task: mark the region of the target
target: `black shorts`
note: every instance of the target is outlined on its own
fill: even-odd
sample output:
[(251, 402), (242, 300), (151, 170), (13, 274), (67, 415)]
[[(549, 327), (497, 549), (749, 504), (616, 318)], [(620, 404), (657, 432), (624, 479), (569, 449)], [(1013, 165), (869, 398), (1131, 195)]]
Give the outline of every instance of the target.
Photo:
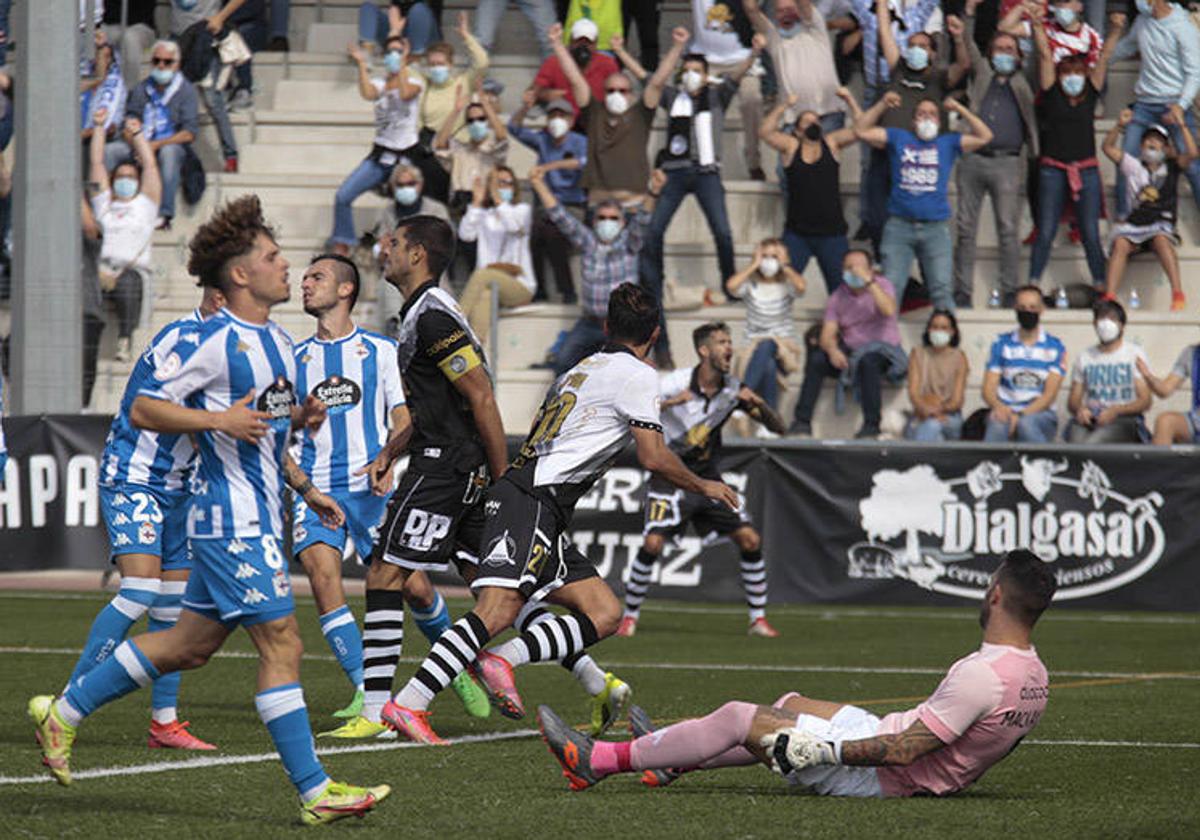
[(511, 481), (502, 479), (489, 490), (485, 507), (485, 523), (476, 578), (470, 585), (473, 590), (489, 587), (517, 589), (526, 600), (540, 599), (564, 585), (597, 576), (595, 568), (558, 524), (558, 519), (550, 504), (526, 492)]
[(378, 559), (410, 570), (447, 571), (453, 554), (467, 562), (475, 564), (483, 531), (483, 497), (486, 484), (486, 470), (482, 467), (470, 473), (451, 470), (435, 472), (421, 471), (410, 466), (390, 500), (372, 560)]
[(742, 512), (734, 512), (722, 504), (701, 495), (688, 492), (656, 479), (652, 479), (647, 486), (647, 494), (644, 512), (644, 534), (657, 533), (669, 539), (681, 535), (690, 522), (700, 538), (707, 539), (716, 536), (725, 536), (741, 528), (753, 524), (743, 505)]

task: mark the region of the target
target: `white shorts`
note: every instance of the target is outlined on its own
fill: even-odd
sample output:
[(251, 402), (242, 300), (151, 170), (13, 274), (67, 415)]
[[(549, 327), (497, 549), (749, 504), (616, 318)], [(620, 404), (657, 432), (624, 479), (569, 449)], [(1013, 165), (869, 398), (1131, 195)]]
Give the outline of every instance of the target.
[[(793, 772), (787, 778), (790, 784), (803, 786), (821, 795), (870, 798), (883, 796), (875, 767), (835, 765), (824, 765)], [(879, 729), (881, 718), (859, 707), (845, 704), (830, 720), (806, 714), (797, 715), (795, 727), (822, 740), (834, 741), (863, 739), (875, 736)]]

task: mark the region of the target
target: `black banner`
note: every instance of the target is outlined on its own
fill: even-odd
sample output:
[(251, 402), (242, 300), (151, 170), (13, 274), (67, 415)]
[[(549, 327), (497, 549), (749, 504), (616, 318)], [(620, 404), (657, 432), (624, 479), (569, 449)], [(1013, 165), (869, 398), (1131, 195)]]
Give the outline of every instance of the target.
[[(930, 447), (901, 443), (778, 442), (726, 449), (724, 478), (744, 494), (748, 511), (762, 534), (772, 602), (840, 602), (926, 605), (977, 602), (1002, 554), (1016, 547), (1029, 547), (1056, 570), (1060, 603), (1096, 607), (1195, 610), (1200, 608), (1200, 491), (1194, 448), (997, 447), (967, 444)], [(0, 569), (101, 568), (108, 559), (96, 488), (108, 417), (5, 418), (10, 455), (6, 484), (0, 488)], [(578, 505), (571, 536), (613, 586), (619, 587), (641, 542), (646, 475), (629, 452)], [(689, 531), (669, 545), (655, 571), (652, 597), (741, 602), (737, 549), (726, 539), (710, 543)]]

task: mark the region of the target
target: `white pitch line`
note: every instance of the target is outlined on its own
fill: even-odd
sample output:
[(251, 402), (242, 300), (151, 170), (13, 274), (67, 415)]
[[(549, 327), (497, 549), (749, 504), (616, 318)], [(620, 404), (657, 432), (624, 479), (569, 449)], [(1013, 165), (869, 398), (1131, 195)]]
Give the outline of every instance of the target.
[(1153, 742), (1102, 740), (1068, 739), (1050, 740), (1025, 739), (1021, 741), (1022, 745), (1053, 746), (1114, 747), (1165, 749), (1200, 749), (1200, 743), (1178, 742)]

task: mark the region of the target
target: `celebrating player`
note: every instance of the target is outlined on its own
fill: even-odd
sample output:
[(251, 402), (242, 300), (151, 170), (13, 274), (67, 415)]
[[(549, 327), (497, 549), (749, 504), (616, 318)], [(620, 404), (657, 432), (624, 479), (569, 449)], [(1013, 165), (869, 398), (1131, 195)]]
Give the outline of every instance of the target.
[(859, 707), (787, 693), (771, 707), (731, 701), (705, 717), (688, 720), (651, 733), (639, 708), (631, 714), (637, 739), (624, 742), (598, 742), (571, 729), (546, 705), (539, 708), (539, 719), (546, 742), (574, 790), (582, 790), (617, 772), (643, 772), (645, 783), (660, 787), (687, 771), (765, 763), (794, 783), (824, 795), (864, 797), (943, 796), (963, 790), (1011, 752), (1038, 723), (1048, 701), (1048, 675), (1031, 642), (1032, 628), (1053, 597), (1057, 585), (1052, 569), (1029, 550), (1010, 551), (995, 573), (981, 605), (982, 646), (953, 664), (933, 694), (916, 708), (879, 718)]
[[(733, 351), (731, 332), (723, 322), (703, 324), (693, 331), (693, 344), (701, 362), (693, 368), (676, 370), (659, 377), (663, 431), (668, 445), (690, 470), (707, 479), (720, 480), (721, 429), (734, 411), (740, 408), (774, 432), (782, 433), (787, 429), (778, 414), (752, 390), (742, 384), (730, 373)], [(741, 552), (741, 579), (749, 610), (749, 634), (771, 638), (779, 635), (766, 619), (767, 583), (760, 536), (744, 510), (734, 513), (713, 500), (678, 489), (657, 476), (648, 484), (645, 510), (644, 541), (631, 566), (625, 593), (625, 612), (616, 634), (623, 636), (634, 636), (641, 606), (646, 597), (654, 567), (668, 539), (677, 536), (691, 523), (701, 537), (729, 536)]]
[(303, 821), (313, 825), (367, 812), (391, 792), (389, 787), (362, 788), (331, 782), (316, 755), (299, 677), (302, 648), (290, 585), (280, 545), (284, 479), (330, 527), (342, 525), (343, 516), (335, 501), (317, 490), (285, 453), (293, 422), (295, 366), (291, 339), (269, 319), (271, 307), (289, 298), (288, 265), (264, 220), (257, 196), (245, 196), (225, 206), (198, 230), (190, 245), (189, 270), (203, 286), (220, 289), (228, 306), (193, 332), (183, 335), (135, 399), (129, 415), (133, 425), (166, 434), (194, 435), (200, 455), (188, 518), (188, 536), (195, 564), (183, 596), (183, 611), (176, 626), (124, 641), (83, 679), (72, 683), (61, 697), (38, 696), (28, 703), (45, 764), (61, 784), (70, 784), (69, 756), (79, 723), (98, 708), (167, 673), (202, 666), (240, 624), (245, 627), (259, 653), (256, 705), (290, 779), (301, 796)]
[[(363, 640), (345, 598), (340, 568), (348, 535), (361, 558), (370, 558), (391, 490), (390, 478), (380, 494), (373, 493), (366, 467), (389, 439), (403, 447), (413, 430), (399, 375), (396, 341), (356, 327), (351, 316), (360, 288), (358, 269), (352, 261), (335, 253), (314, 257), (301, 282), (304, 311), (318, 319), (317, 333), (296, 348), (297, 390), (321, 401), (327, 407), (328, 421), (316, 432), (306, 432), (300, 448), (299, 465), (319, 490), (335, 499), (346, 517), (345, 526), (329, 530), (301, 498), (296, 498), (293, 516), (293, 548), (311, 581), (324, 635), (355, 690), (354, 702), (334, 715), (351, 721), (326, 735), (342, 738), (371, 737), (383, 731), (384, 726), (361, 717), (364, 699)], [(451, 623), (446, 603), (423, 572), (414, 572), (408, 577), (403, 593), (421, 628), (432, 644)], [(488, 699), (466, 673), (454, 683), (470, 714), (486, 718), (491, 711)]]
[(503, 684), (493, 677), (485, 681), (493, 694), (517, 696), (512, 680), (512, 666), (570, 656), (616, 631), (620, 606), (614, 595), (566, 534), (575, 505), (632, 439), (641, 465), (680, 487), (737, 507), (737, 494), (724, 484), (695, 476), (665, 445), (660, 424), (657, 376), (644, 359), (658, 337), (659, 307), (654, 298), (638, 286), (626, 283), (611, 292), (607, 315), (608, 345), (558, 378), (547, 394), (532, 430), (510, 470), (489, 490), (478, 574), (472, 584), (478, 603), (436, 643), (416, 674), (383, 710), (383, 719), (413, 741), (444, 743), (429, 726), (427, 709), (433, 697), (472, 662), (490, 639), (512, 625), (524, 603), (539, 596), (568, 608), (571, 614), (541, 621), (491, 652), (487, 659), (502, 666)]

